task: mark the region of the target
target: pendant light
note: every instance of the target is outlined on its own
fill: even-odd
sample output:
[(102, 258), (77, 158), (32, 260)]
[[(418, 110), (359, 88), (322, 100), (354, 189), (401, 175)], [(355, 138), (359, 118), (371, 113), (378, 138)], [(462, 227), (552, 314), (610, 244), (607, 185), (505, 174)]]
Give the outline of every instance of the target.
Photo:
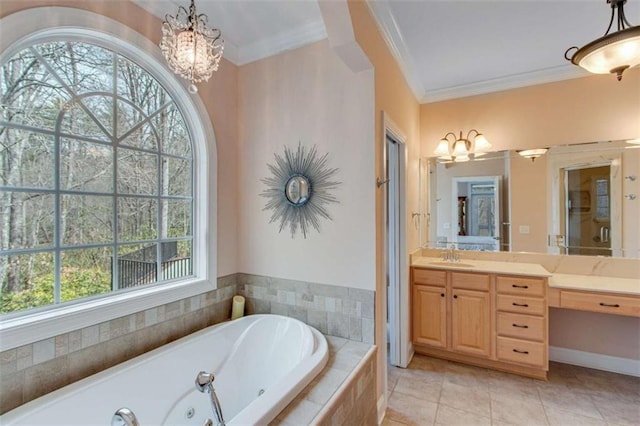
[[(625, 70), (640, 64), (640, 26), (632, 26), (627, 20), (624, 13), (624, 5), (627, 0), (606, 0), (611, 7), (611, 18), (605, 35), (585, 45), (581, 48), (574, 46), (566, 50), (565, 55), (566, 59), (592, 73), (600, 74), (615, 73), (619, 82)], [(609, 34), (617, 13), (617, 31)], [(575, 48), (573, 55), (569, 57), (569, 52)]]

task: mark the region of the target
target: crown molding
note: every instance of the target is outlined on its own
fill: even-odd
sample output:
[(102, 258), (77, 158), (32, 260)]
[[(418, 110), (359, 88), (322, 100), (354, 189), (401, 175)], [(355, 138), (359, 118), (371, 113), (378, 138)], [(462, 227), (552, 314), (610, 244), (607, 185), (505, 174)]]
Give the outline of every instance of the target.
[(512, 89), (576, 78), (589, 76), (590, 74), (580, 68), (570, 65), (563, 65), (561, 66), (524, 73), (504, 76), (497, 78), (435, 90), (427, 90), (419, 99), (421, 103), (429, 103), (436, 102), (458, 98), (478, 95)]
[(564, 65), (520, 74), (508, 75), (497, 78), (433, 90), (426, 90), (413, 63), (409, 50), (402, 36), (397, 23), (392, 13), (388, 2), (367, 0), (366, 2), (387, 45), (396, 60), (410, 87), (415, 96), (421, 104), (477, 95), (564, 80), (588, 76), (587, 72), (573, 65)]
[(294, 49), (327, 38), (327, 33), (322, 19), (310, 21), (303, 25), (272, 37), (265, 38), (250, 44), (238, 47), (236, 60), (229, 58), (234, 64), (240, 66), (258, 60), (278, 54), (285, 51)]
[(366, 0), (366, 4), (372, 14), (386, 44), (401, 70), (409, 86), (415, 97), (419, 100), (424, 97), (425, 91), (412, 60), (405, 42), (389, 6), (387, 2)]

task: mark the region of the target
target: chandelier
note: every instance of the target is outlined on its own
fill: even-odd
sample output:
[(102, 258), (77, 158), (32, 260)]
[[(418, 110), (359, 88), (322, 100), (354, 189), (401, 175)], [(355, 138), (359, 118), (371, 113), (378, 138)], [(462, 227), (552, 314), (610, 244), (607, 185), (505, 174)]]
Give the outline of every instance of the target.
[[(565, 51), (565, 58), (573, 63), (594, 74), (602, 74), (613, 73), (617, 75), (618, 82), (622, 79), (622, 75), (625, 70), (640, 64), (640, 26), (632, 26), (627, 20), (624, 13), (624, 5), (627, 0), (606, 0), (611, 6), (611, 16), (608, 28), (603, 36), (587, 44), (581, 48), (574, 46)], [(609, 34), (617, 11), (617, 31)], [(567, 56), (572, 49), (576, 49), (572, 56)]]
[[(466, 138), (463, 138), (461, 130), (459, 137), (452, 132), (447, 133), (439, 142), (434, 154), (441, 160), (459, 162), (469, 161), (471, 158), (475, 158), (485, 154), (492, 146), (485, 137), (475, 129), (471, 129), (467, 134)], [(471, 137), (474, 132), (476, 135), (471, 143)], [(453, 139), (449, 140), (450, 135)]]
[(191, 0), (191, 5), (188, 13), (184, 7), (180, 6), (175, 16), (166, 15), (162, 27), (163, 34), (160, 47), (169, 67), (173, 72), (192, 82), (187, 89), (192, 95), (198, 91), (195, 83), (208, 80), (214, 71), (217, 71), (224, 48), (224, 41), (221, 37), (221, 30), (207, 28), (208, 19), (205, 14), (197, 15), (194, 0)]

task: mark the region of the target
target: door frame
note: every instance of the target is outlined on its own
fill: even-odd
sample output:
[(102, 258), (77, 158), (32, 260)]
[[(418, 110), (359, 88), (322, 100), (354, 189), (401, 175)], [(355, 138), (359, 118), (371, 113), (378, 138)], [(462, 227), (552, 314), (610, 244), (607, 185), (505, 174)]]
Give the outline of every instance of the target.
[(560, 242), (559, 238), (566, 239), (566, 226), (565, 207), (566, 194), (565, 171), (569, 169), (576, 169), (603, 166), (610, 166), (611, 243), (611, 255), (617, 257), (622, 256), (624, 244), (622, 230), (621, 216), (622, 208), (622, 153), (615, 151), (603, 152), (572, 152), (569, 158), (562, 154), (556, 156), (552, 153), (549, 157), (548, 166), (548, 176), (552, 176), (548, 181), (548, 190), (551, 195), (551, 208), (547, 209), (548, 213), (547, 221), (548, 225), (548, 253), (561, 254), (561, 247), (566, 246), (567, 241)]
[[(387, 143), (387, 134), (398, 146), (398, 204), (397, 209), (399, 225), (399, 229), (397, 257), (394, 262), (398, 270), (398, 282), (394, 289), (394, 300), (387, 301), (387, 284), (385, 276), (384, 287), (381, 291), (382, 308), (380, 324), (386, 327), (386, 314), (390, 308), (390, 333), (394, 333), (398, 344), (398, 363), (402, 368), (407, 366), (413, 354), (413, 348), (409, 338), (410, 332), (409, 283), (408, 279), (409, 269), (407, 250), (407, 223), (406, 212), (407, 164), (408, 156), (406, 143), (407, 137), (386, 113), (382, 110), (381, 133), (383, 152), (382, 158), (385, 180), (389, 178), (387, 167), (388, 152)], [(387, 221), (387, 206), (389, 194), (389, 184), (384, 184), (383, 189), (383, 221), (385, 228), (383, 235), (383, 260), (385, 275), (389, 270), (389, 263), (394, 260), (389, 258), (389, 244), (386, 227)], [(384, 405), (382, 413), (386, 409), (388, 397), (387, 390), (387, 335), (386, 330), (382, 333), (382, 341), (379, 349), (382, 353), (382, 361)]]

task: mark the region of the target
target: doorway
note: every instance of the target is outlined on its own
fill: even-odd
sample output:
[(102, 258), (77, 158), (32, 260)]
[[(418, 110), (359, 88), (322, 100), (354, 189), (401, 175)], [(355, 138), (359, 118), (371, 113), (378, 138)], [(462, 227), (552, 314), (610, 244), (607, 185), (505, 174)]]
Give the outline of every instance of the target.
[(606, 166), (565, 169), (565, 210), (567, 254), (612, 256), (611, 247), (611, 166)]
[(410, 356), (409, 327), (409, 314), (408, 261), (407, 253), (406, 232), (406, 166), (407, 156), (405, 142), (406, 138), (394, 123), (383, 114), (384, 134), (384, 163), (386, 180), (384, 197), (385, 207), (385, 234), (384, 249), (386, 280), (386, 291), (383, 298), (383, 311), (386, 315), (386, 331), (383, 335), (385, 343), (382, 347), (387, 349), (383, 354), (385, 363), (405, 368), (408, 364)]

